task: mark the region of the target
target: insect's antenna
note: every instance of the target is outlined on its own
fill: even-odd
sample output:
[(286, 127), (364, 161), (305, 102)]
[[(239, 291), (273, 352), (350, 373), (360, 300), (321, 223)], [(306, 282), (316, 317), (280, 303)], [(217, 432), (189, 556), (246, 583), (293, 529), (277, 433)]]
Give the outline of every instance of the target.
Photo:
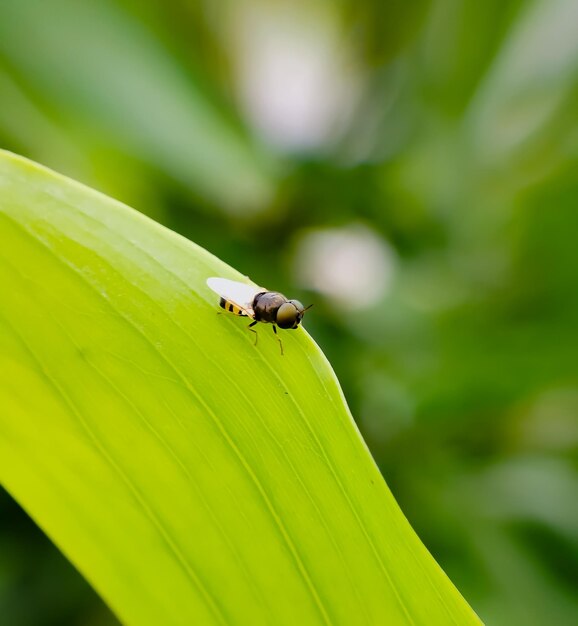
[(303, 309), (303, 313), (304, 313), (308, 310), (312, 308), (314, 305), (315, 304), (310, 304), (310, 305)]

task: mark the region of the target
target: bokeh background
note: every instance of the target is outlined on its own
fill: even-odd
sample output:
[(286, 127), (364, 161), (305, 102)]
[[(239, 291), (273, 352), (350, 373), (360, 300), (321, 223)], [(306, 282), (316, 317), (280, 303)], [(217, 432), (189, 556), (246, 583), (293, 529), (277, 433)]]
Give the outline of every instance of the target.
[[(202, 245), (261, 284), (316, 304), (305, 324), (332, 362), (356, 419), (388, 483), (415, 530), (487, 625), (578, 625), (578, 3), (574, 0), (165, 0), (0, 0), (0, 146), (30, 157), (125, 202)], [(5, 492), (0, 492), (0, 623), (7, 626), (65, 625), (106, 626), (117, 623), (101, 601)]]

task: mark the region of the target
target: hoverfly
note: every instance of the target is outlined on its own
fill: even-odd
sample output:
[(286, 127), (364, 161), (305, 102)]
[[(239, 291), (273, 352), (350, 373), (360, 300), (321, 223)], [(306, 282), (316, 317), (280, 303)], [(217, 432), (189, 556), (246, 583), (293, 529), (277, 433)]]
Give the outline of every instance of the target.
[[(227, 311), (236, 315), (250, 318), (254, 320), (249, 324), (248, 329), (255, 334), (255, 345), (257, 345), (258, 333), (253, 328), (258, 322), (269, 323), (273, 324), (273, 331), (277, 335), (277, 325), (280, 329), (296, 329), (301, 322), (304, 314), (312, 305), (305, 308), (298, 300), (289, 300), (282, 294), (228, 279), (215, 277), (207, 278), (207, 284), (220, 298), (220, 306)], [(283, 345), (281, 339), (277, 336), (280, 346), (283, 356)]]

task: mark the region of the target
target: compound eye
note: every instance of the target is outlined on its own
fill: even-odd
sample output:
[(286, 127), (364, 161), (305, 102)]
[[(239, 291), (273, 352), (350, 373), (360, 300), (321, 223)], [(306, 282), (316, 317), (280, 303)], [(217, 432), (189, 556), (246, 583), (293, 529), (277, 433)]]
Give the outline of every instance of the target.
[(278, 326), (283, 329), (290, 329), (294, 327), (298, 317), (298, 312), (294, 305), (290, 302), (286, 302), (280, 306), (277, 312), (276, 321)]
[(303, 305), (300, 301), (293, 299), (291, 300), (288, 301), (288, 302), (294, 305), (297, 310), (298, 313), (302, 314), (304, 311), (305, 310)]

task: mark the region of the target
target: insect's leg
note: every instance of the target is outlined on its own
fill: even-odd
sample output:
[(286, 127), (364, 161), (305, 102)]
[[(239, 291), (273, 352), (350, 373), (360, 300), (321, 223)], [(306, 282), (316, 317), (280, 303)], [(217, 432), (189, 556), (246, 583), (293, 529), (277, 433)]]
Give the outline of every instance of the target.
[(282, 357), (284, 353), (283, 349), (283, 346), (281, 338), (278, 336), (276, 327), (277, 326), (273, 325), (273, 330), (279, 342), (281, 351), (281, 352)]
[(258, 339), (258, 335), (257, 331), (252, 328), (254, 326), (258, 323), (257, 322), (256, 320), (249, 324), (248, 329), (249, 330), (254, 333), (255, 333), (255, 342), (254, 344), (256, 347)]

